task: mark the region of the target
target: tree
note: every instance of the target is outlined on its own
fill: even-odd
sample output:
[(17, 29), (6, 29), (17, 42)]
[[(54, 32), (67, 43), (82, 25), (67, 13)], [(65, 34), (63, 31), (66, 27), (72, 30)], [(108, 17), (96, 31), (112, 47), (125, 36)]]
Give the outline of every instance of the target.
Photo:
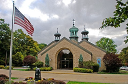
[(124, 48), (123, 48), (119, 55), (119, 57), (122, 61), (122, 64), (128, 66), (128, 47)]
[(79, 66), (80, 68), (83, 67), (83, 59), (82, 54), (80, 54), (79, 61)]
[(111, 39), (104, 37), (102, 38), (98, 41), (97, 40), (96, 45), (104, 50), (109, 53), (116, 53), (118, 51), (116, 49), (117, 45), (115, 45), (114, 41)]
[(105, 56), (103, 57), (103, 61), (105, 64), (107, 73), (108, 72), (118, 72), (119, 71), (119, 67), (121, 67), (122, 66), (121, 61), (118, 57), (119, 56), (113, 53), (109, 53), (105, 54)]
[(28, 35), (24, 34), (24, 32), (20, 29), (19, 29), (15, 31), (14, 34), (13, 47), (13, 54), (17, 54), (15, 53), (20, 52), (25, 56), (29, 55), (36, 56), (37, 56), (37, 54), (40, 50), (40, 49), (37, 42), (32, 39), (34, 38), (32, 38)]
[(23, 64), (26, 66), (30, 66), (31, 70), (32, 68), (32, 64), (36, 62), (37, 61), (35, 57), (29, 55), (25, 57), (23, 61)]
[(14, 55), (12, 55), (12, 62), (13, 66), (22, 66), (23, 64), (23, 59), (24, 57), (21, 52), (18, 52)]
[(46, 54), (45, 61), (45, 66), (48, 67), (49, 67), (49, 58), (48, 54)]
[(41, 44), (38, 44), (40, 49), (42, 49), (48, 45), (44, 43), (39, 43)]
[(7, 57), (9, 54), (10, 45), (10, 41), (11, 31), (9, 27), (9, 24), (5, 23), (4, 19), (0, 19), (0, 56), (1, 60), (0, 58), (0, 64), (5, 65), (7, 64)]
[[(115, 0), (117, 1), (116, 10), (114, 12), (114, 17), (105, 18), (102, 23), (102, 26), (99, 28), (109, 27), (107, 26), (116, 27), (114, 28), (120, 27), (120, 24), (124, 22), (128, 19), (128, 8), (127, 4), (128, 6), (128, 1), (125, 2), (127, 3), (123, 3), (122, 0)], [(123, 42), (127, 43), (128, 41), (128, 36), (126, 36), (126, 40)], [(128, 32), (128, 24), (127, 22), (126, 26), (127, 34)]]

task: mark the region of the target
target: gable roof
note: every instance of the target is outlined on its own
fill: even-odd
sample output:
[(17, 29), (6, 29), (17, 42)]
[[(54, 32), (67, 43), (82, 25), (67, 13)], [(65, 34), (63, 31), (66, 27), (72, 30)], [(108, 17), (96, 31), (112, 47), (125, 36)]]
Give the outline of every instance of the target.
[(38, 54), (44, 50), (56, 41), (53, 41), (45, 47), (36, 54)]
[(99, 47), (88, 41), (84, 40), (83, 40), (80, 42), (78, 43), (80, 44), (85, 41), (86, 42), (93, 46), (93, 47), (97, 48), (106, 53), (106, 51)]
[[(41, 54), (42, 55), (52, 48), (64, 40), (68, 41), (70, 43), (80, 48), (81, 49), (88, 53), (88, 54), (92, 55), (92, 53), (78, 44), (77, 44), (66, 38), (66, 37), (63, 37), (61, 40), (52, 45), (52, 46), (45, 50), (43, 49), (42, 51), (43, 51)], [(49, 46), (49, 45), (47, 47)], [(50, 43), (51, 44), (51, 43)], [(44, 50), (44, 51), (43, 50)], [(40, 52), (41, 52), (41, 51)]]

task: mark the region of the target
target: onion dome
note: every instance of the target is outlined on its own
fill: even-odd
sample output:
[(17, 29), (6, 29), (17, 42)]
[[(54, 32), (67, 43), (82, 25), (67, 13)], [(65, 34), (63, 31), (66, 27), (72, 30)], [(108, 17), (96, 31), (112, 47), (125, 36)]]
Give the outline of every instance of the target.
[(85, 24), (84, 27), (84, 31), (81, 32), (82, 36), (82, 40), (87, 40), (88, 42), (89, 37), (88, 39), (88, 34), (89, 32), (85, 30)]
[(58, 27), (57, 29), (57, 33), (54, 34), (55, 38), (55, 41), (59, 41), (60, 39), (61, 34), (59, 33), (58, 32)]
[(73, 27), (72, 27), (69, 29), (70, 33), (70, 38), (69, 36), (70, 40), (74, 39), (74, 40), (78, 41), (78, 38), (77, 33), (79, 30), (76, 26), (75, 28), (74, 22), (75, 24), (75, 20), (73, 18)]

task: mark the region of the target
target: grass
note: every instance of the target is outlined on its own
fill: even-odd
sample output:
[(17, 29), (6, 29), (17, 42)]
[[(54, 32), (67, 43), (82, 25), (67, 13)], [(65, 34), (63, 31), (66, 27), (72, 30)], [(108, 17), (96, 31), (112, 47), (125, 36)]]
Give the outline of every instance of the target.
[(113, 84), (111, 83), (100, 83), (88, 82), (78, 82), (74, 81), (70, 81), (66, 84)]
[(25, 71), (30, 71), (30, 69), (12, 69), (14, 70)]
[(98, 74), (128, 74), (128, 71), (122, 70), (118, 71), (120, 72), (111, 72), (113, 73), (105, 72), (98, 72)]
[(19, 78), (13, 77), (10, 78), (13, 79), (17, 79)]

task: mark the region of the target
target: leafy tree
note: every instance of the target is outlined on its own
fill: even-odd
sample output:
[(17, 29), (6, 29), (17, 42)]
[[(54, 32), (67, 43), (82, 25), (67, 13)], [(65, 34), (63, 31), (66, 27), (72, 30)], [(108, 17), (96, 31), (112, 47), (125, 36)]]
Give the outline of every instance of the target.
[(48, 45), (44, 43), (40, 43), (42, 44), (38, 44), (40, 49), (42, 49)]
[(82, 54), (80, 54), (79, 61), (79, 67), (83, 67), (83, 59)]
[(118, 51), (116, 49), (117, 45), (115, 45), (114, 41), (111, 39), (103, 37), (104, 38), (102, 38), (98, 41), (96, 43), (97, 46), (101, 48), (107, 52), (112, 53), (116, 53)]
[(45, 61), (45, 66), (48, 67), (49, 67), (49, 58), (48, 54), (46, 54)]
[(5, 64), (6, 66), (7, 62), (7, 56), (9, 55), (10, 45), (10, 39), (11, 31), (9, 27), (9, 24), (5, 23), (4, 19), (0, 19), (0, 56), (1, 60), (0, 58), (0, 64), (4, 65)]
[(12, 62), (13, 66), (22, 66), (23, 64), (23, 59), (24, 57), (21, 52), (18, 52), (14, 55), (12, 55)]
[(119, 67), (121, 67), (122, 66), (121, 61), (118, 57), (119, 56), (113, 53), (109, 53), (105, 54), (105, 56), (103, 57), (103, 61), (105, 64), (107, 73), (108, 72), (118, 72), (119, 71)]
[[(128, 19), (128, 1), (125, 2), (127, 3), (123, 3), (122, 0), (115, 0), (117, 1), (116, 10), (114, 12), (114, 17), (105, 18), (102, 23), (102, 24), (101, 28), (108, 27), (108, 26), (115, 27), (115, 28), (120, 27), (120, 24), (124, 22)], [(127, 43), (128, 41), (128, 36), (126, 36), (126, 40), (123, 42)], [(127, 34), (128, 32), (128, 24), (127, 22), (126, 26)]]
[(41, 51), (40, 50), (40, 49), (37, 42), (35, 41), (29, 36), (25, 34), (24, 33), (21, 29), (19, 29), (15, 31), (14, 34), (13, 47), (13, 54), (18, 53), (16, 52), (21, 52), (24, 56), (28, 55), (37, 56), (37, 52)]
[(29, 55), (25, 57), (23, 61), (23, 64), (26, 66), (30, 66), (31, 70), (32, 68), (32, 64), (36, 62), (37, 61), (35, 57)]
[(124, 48), (123, 48), (119, 55), (119, 57), (122, 61), (122, 65), (123, 64), (128, 66), (128, 47)]

